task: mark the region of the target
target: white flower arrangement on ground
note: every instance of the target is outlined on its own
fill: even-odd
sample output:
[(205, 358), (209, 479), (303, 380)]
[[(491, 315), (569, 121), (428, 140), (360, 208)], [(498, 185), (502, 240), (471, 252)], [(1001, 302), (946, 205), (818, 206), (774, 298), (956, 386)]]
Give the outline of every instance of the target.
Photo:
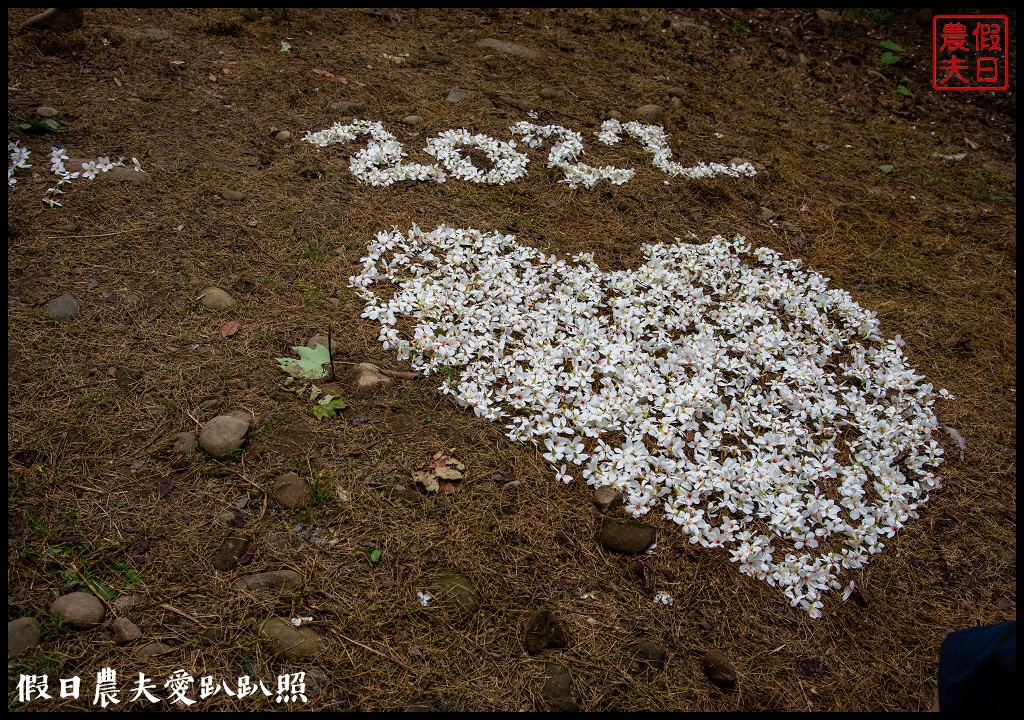
[[(427, 234), (414, 225), (408, 233), (382, 231), (369, 245), (362, 272), (349, 280), (367, 304), (362, 316), (381, 323), (380, 342), (423, 374), (459, 367), (439, 388), (479, 416), (504, 423), (510, 439), (539, 444), (560, 479), (620, 489), (634, 517), (658, 508), (697, 544), (727, 549), (743, 573), (780, 588), (792, 604), (818, 618), (826, 590), (841, 590), (840, 574), (861, 567), (911, 518), (941, 481), (932, 471), (941, 463), (942, 450), (932, 436), (936, 423), (933, 388), (904, 364), (901, 338), (884, 341), (875, 314), (858, 306), (846, 291), (828, 288), (828, 279), (764, 247), (753, 251), (742, 237), (644, 245), (645, 264), (635, 270), (603, 272), (586, 252), (567, 261), (518, 244), (513, 236), (442, 226)], [(375, 283), (387, 283), (394, 291), (387, 299), (370, 290)]]
[[(449, 176), (480, 184), (501, 185), (516, 181), (526, 174), (529, 157), (517, 150), (516, 141), (502, 142), (484, 134), (472, 134), (466, 129), (446, 130), (427, 140), (424, 152), (437, 158), (438, 164), (407, 163), (407, 154), (400, 142), (377, 121), (355, 119), (349, 124), (336, 123), (325, 130), (307, 133), (302, 139), (321, 148), (352, 143), (364, 135), (370, 138), (366, 147), (354, 153), (349, 162), (351, 173), (362, 182), (381, 188), (402, 181), (429, 181), (444, 183)], [(612, 166), (596, 167), (577, 161), (584, 152), (581, 133), (558, 125), (539, 126), (522, 120), (509, 128), (513, 136), (517, 136), (530, 148), (537, 149), (546, 141), (554, 141), (548, 156), (547, 167), (561, 169), (566, 177), (561, 181), (573, 189), (581, 186), (590, 189), (603, 178), (618, 186), (634, 178), (635, 170)], [(604, 145), (618, 144), (623, 132), (637, 140), (653, 157), (653, 164), (668, 175), (696, 180), (718, 176), (747, 177), (757, 174), (751, 163), (734, 164), (702, 163), (692, 167), (685, 167), (671, 160), (672, 153), (668, 145), (668, 136), (660, 126), (608, 120), (595, 135)], [(480, 148), (494, 166), (485, 172), (458, 151), (459, 146)]]
[[(58, 178), (55, 186), (47, 188), (43, 202), (51, 207), (59, 207), (63, 205), (56, 197), (66, 193), (61, 188), (79, 177), (92, 180), (102, 173), (108, 172), (116, 167), (125, 167), (124, 158), (114, 162), (107, 156), (102, 156), (93, 161), (84, 162), (80, 171), (69, 172), (63, 163), (70, 158), (64, 148), (51, 147), (49, 171)], [(31, 153), (16, 140), (12, 144), (9, 140), (8, 147), (10, 156), (8, 177), (10, 186), (16, 184), (15, 169), (32, 167), (27, 161)], [(132, 157), (134, 172), (143, 172), (139, 159)]]

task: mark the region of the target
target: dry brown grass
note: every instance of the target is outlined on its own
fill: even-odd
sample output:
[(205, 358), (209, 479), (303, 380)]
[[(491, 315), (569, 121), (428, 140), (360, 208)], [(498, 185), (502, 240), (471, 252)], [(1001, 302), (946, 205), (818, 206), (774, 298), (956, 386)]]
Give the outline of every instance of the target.
[[(545, 660), (567, 665), (582, 710), (922, 710), (932, 705), (938, 644), (951, 629), (1015, 618), (1015, 115), (1012, 93), (935, 93), (928, 88), (930, 31), (899, 15), (889, 24), (852, 14), (825, 27), (809, 12), (540, 11), (397, 10), (365, 11), (87, 10), (85, 28), (65, 34), (14, 35), (31, 10), (11, 9), (9, 16), (8, 132), (32, 149), (34, 166), (8, 194), (9, 618), (35, 615), (45, 626), (41, 646), (9, 664), (9, 707), (16, 710), (18, 674), (81, 675), (85, 691), (101, 666), (162, 679), (175, 669), (226, 679), (248, 673), (272, 684), (280, 672), (308, 672), (308, 709), (400, 710), (420, 702), (475, 711), (536, 708)], [(742, 232), (751, 242), (803, 260), (879, 315), (885, 335), (902, 334), (912, 367), (959, 397), (938, 410), (968, 441), (962, 463), (946, 437), (945, 487), (863, 573), (871, 605), (830, 601), (817, 622), (788, 607), (778, 592), (739, 574), (725, 553), (697, 550), (661, 519), (655, 556), (611, 557), (595, 541), (600, 518), (585, 487), (558, 485), (540, 455), (434, 393), (439, 378), (399, 383), (374, 398), (345, 398), (374, 423), (317, 422), (302, 402), (277, 399), (282, 377), (273, 359), (330, 327), (342, 347), (337, 360), (402, 367), (383, 352), (346, 281), (376, 231), (415, 223), (511, 231), (523, 242), (565, 255), (590, 250), (604, 269), (636, 266), (642, 243), (674, 236)], [(496, 99), (501, 92), (534, 101), (543, 119), (583, 132), (589, 162), (639, 168), (628, 185), (569, 191), (534, 152), (528, 177), (502, 188), (451, 182), (382, 189), (359, 185), (346, 169), (351, 148), (319, 150), (297, 138), (341, 119), (329, 107), (336, 99), (358, 100), (422, 161), (424, 140), (440, 130), (462, 127), (503, 138), (524, 113)], [(678, 160), (752, 158), (766, 167), (755, 179), (664, 183), (635, 143), (606, 149), (591, 138), (605, 111), (661, 102), (671, 84), (688, 88), (681, 111), (667, 107), (663, 122)], [(102, 630), (72, 633), (46, 617), (51, 601), (70, 589), (64, 573), (72, 564), (143, 602), (129, 614), (147, 636), (173, 645), (173, 652), (140, 662)], [(152, 177), (148, 184), (76, 181), (58, 210), (41, 206), (50, 143), (17, 130), (41, 104), (56, 106), (69, 129), (53, 139), (81, 157), (135, 155)], [(240, 458), (181, 460), (168, 451), (175, 432), (191, 431), (226, 409), (245, 409), (255, 422)], [(255, 638), (254, 624), (271, 615), (312, 615), (328, 649), (306, 662), (275, 660)], [(209, 561), (228, 531), (216, 518), (247, 494), (254, 498), (244, 530), (255, 538), (274, 530), (289, 539), (280, 550), (261, 542), (246, 567), (220, 574)], [(437, 450), (447, 448), (468, 467), (455, 493), (406, 504), (388, 493)], [(480, 610), (468, 616), (442, 600), (424, 609), (415, 597), (443, 567), (471, 577), (480, 594)], [(240, 597), (230, 586), (238, 575), (286, 567), (301, 573), (303, 586), (279, 602)], [(522, 650), (522, 624), (541, 606), (554, 609), (570, 636), (569, 647), (531, 658)], [(313, 505), (291, 513), (263, 500), (276, 476), (291, 469), (318, 484)], [(630, 673), (627, 646), (648, 638), (669, 649), (666, 671), (640, 679)], [(700, 655), (716, 646), (737, 665), (738, 689), (720, 692), (701, 673)], [(485, 36), (537, 47), (547, 59), (537, 64), (474, 47)], [(208, 285), (224, 286), (241, 301), (227, 313), (203, 312), (194, 299)], [(68, 324), (44, 318), (43, 304), (64, 292), (82, 299), (82, 313)], [(896, 74), (877, 65), (877, 38), (890, 37), (909, 49)], [(195, 706), (228, 710), (265, 706), (220, 695)], [(953, 166), (931, 156), (964, 147), (964, 135), (981, 146)], [(493, 91), (452, 105), (444, 100), (450, 86)], [(297, 522), (319, 528), (334, 544), (313, 544), (293, 530)], [(140, 371), (139, 385), (122, 389), (106, 368)], [(86, 699), (33, 702), (36, 709), (89, 707)], [(422, 48), (451, 58), (444, 66), (415, 59)], [(756, 21), (752, 33), (730, 32), (730, 19)], [(675, 607), (652, 604), (655, 590), (671, 591)], [(545, 85), (567, 91), (559, 101), (538, 99)], [(217, 333), (227, 319), (242, 325), (230, 340)], [(218, 199), (225, 188), (246, 193), (241, 204)], [(274, 142), (271, 127), (291, 130), (291, 143)], [(399, 124), (412, 112), (426, 118), (418, 129)], [(380, 56), (404, 52), (411, 62), (394, 66)], [(315, 67), (348, 77), (348, 85), (312, 72)], [(894, 93), (906, 74), (915, 100)], [(831, 63), (843, 51), (861, 58), (860, 64)], [(170, 31), (165, 41), (146, 36), (147, 26)], [(875, 67), (891, 74), (885, 83), (864, 73)], [(576, 52), (559, 52), (557, 40), (576, 42)], [(518, 496), (501, 489), (512, 479), (522, 483)], [(371, 546), (383, 553), (375, 566), (365, 556)]]

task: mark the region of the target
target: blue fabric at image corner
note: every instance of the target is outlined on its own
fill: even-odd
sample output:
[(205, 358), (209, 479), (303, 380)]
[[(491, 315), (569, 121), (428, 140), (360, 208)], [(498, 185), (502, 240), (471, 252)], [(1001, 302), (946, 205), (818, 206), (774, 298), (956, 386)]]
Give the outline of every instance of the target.
[(1018, 707), (1016, 683), (1016, 620), (1002, 623), (966, 629), (950, 633), (944, 638), (939, 655), (938, 684), (940, 709), (944, 712), (973, 711), (1014, 711)]

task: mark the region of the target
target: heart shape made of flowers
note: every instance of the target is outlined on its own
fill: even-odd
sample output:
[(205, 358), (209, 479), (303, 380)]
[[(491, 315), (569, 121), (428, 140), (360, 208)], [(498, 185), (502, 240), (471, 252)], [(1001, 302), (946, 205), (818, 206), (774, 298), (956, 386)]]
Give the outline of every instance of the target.
[[(518, 243), (514, 236), (441, 226), (428, 233), (414, 225), (408, 232), (379, 232), (350, 282), (367, 304), (362, 316), (381, 323), (380, 342), (425, 375), (451, 369), (439, 389), (479, 416), (504, 424), (510, 439), (537, 443), (563, 483), (581, 479), (593, 487), (612, 486), (625, 493), (627, 510), (638, 517), (658, 508), (697, 544), (728, 549), (741, 572), (780, 588), (792, 604), (820, 617), (825, 591), (842, 589), (841, 575), (864, 566), (942, 484), (933, 471), (941, 462), (942, 450), (931, 434), (939, 426), (932, 408), (939, 392), (905, 364), (901, 338), (883, 340), (877, 318), (821, 275), (764, 247), (753, 251), (743, 236), (679, 240), (642, 246), (646, 262), (638, 268), (605, 273), (586, 252), (565, 260)], [(387, 299), (370, 288), (390, 288)]]

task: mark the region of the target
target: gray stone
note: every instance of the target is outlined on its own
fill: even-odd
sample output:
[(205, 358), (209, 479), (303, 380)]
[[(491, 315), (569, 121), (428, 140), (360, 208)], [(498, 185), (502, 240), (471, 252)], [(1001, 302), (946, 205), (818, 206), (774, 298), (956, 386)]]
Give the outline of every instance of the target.
[(216, 459), (223, 459), (241, 447), (249, 427), (249, 422), (239, 414), (219, 415), (206, 423), (200, 432), (198, 440), (200, 447), (212, 457)]
[(142, 637), (142, 631), (132, 622), (126, 618), (117, 618), (111, 625), (114, 632), (114, 641), (120, 644), (131, 642)]
[(50, 608), (50, 613), (58, 617), (71, 628), (77, 630), (86, 630), (91, 629), (101, 624), (105, 616), (106, 610), (102, 602), (95, 596), (89, 593), (81, 592), (73, 592), (55, 599)]
[(233, 569), (238, 566), (239, 561), (248, 549), (250, 542), (248, 538), (244, 535), (236, 532), (227, 536), (214, 556), (212, 563), (217, 570), (224, 571), (228, 571)]
[(202, 306), (208, 309), (215, 310), (221, 310), (235, 305), (237, 302), (231, 295), (222, 289), (217, 287), (207, 287), (202, 290), (200, 294), (199, 301)]
[(394, 384), (392, 378), (386, 376), (381, 373), (378, 367), (370, 363), (360, 363), (353, 368), (352, 373), (353, 378), (352, 382), (356, 390), (362, 393), (371, 392), (383, 387)]
[(331, 108), (347, 114), (357, 114), (362, 113), (363, 107), (361, 103), (354, 101), (339, 101), (332, 103)]
[(543, 710), (557, 712), (578, 712), (579, 706), (572, 694), (572, 676), (566, 668), (560, 665), (552, 663), (546, 663), (543, 671), (545, 683), (541, 690), (540, 694)]
[(47, 305), (45, 311), (48, 316), (57, 320), (66, 321), (75, 317), (80, 312), (80, 303), (73, 295), (62, 295), (50, 301)]
[(289, 569), (284, 569), (254, 574), (242, 577), (234, 581), (233, 585), (236, 590), (257, 593), (268, 593), (286, 592), (294, 589), (301, 584), (301, 576), (296, 572)]
[(326, 643), (313, 629), (306, 626), (296, 628), (288, 619), (281, 617), (272, 617), (262, 622), (258, 627), (257, 632), (259, 638), (269, 643), (274, 654), (289, 659), (304, 658), (309, 657), (323, 650)]
[(141, 600), (139, 595), (132, 593), (120, 595), (110, 603), (117, 612), (125, 612), (139, 605)]
[(32, 617), (22, 617), (8, 622), (8, 656), (9, 660), (26, 651), (38, 645), (41, 635), (41, 628), (38, 622)]
[(283, 550), (287, 548), (288, 544), (288, 537), (286, 534), (277, 532), (268, 532), (263, 538), (265, 543), (273, 550)]
[(64, 32), (82, 27), (84, 20), (84, 11), (80, 8), (51, 8), (28, 19), (19, 28), (18, 34), (31, 31), (48, 30)]
[(447, 91), (446, 100), (449, 102), (454, 103), (473, 96), (476, 94), (474, 91), (466, 90), (459, 88), (452, 88)]
[(664, 111), (662, 107), (658, 105), (650, 104), (636, 108), (635, 114), (642, 119), (650, 123), (655, 123), (661, 120)]
[(49, 106), (40, 106), (36, 109), (36, 113), (39, 117), (46, 118), (52, 118), (58, 115), (58, 111), (54, 108)]
[(441, 54), (432, 51), (424, 50), (419, 54), (419, 58), (427, 62), (428, 62), (440, 65), (446, 65), (451, 62), (449, 58)]
[(686, 89), (681, 87), (670, 87), (666, 90), (669, 97), (683, 97), (686, 93)]
[(172, 33), (166, 29), (152, 26), (142, 29), (145, 36), (157, 42), (169, 39), (172, 37)]
[(174, 648), (159, 641), (153, 641), (139, 647), (134, 653), (134, 657), (138, 660), (142, 660), (163, 654), (171, 651)]
[(292, 133), (287, 130), (281, 130), (274, 135), (274, 139), (281, 143), (288, 142), (292, 137)]
[(198, 446), (198, 442), (196, 437), (193, 433), (187, 432), (181, 432), (176, 434), (176, 439), (172, 449), (173, 452), (181, 454), (188, 455), (194, 452)]
[(463, 575), (450, 571), (442, 570), (435, 573), (433, 577), (435, 588), (435, 596), (438, 602), (452, 609), (468, 614), (475, 613), (479, 606), (479, 595), (472, 581)]
[(311, 489), (306, 481), (293, 472), (288, 472), (278, 477), (274, 484), (274, 496), (278, 503), (287, 509), (300, 509), (308, 505), (312, 498)]
[(575, 42), (559, 39), (557, 42), (557, 46), (560, 51), (567, 52), (576, 52), (576, 46)]
[(677, 97), (673, 97), (670, 99), (670, 103), (675, 110), (682, 110), (684, 104), (681, 98)]
[(499, 99), (503, 102), (524, 111), (536, 111), (539, 109), (537, 105), (528, 99), (507, 95), (502, 95)]
[(524, 646), (528, 654), (535, 655), (548, 648), (565, 648), (568, 644), (568, 638), (560, 622), (549, 609), (540, 609), (527, 622), (524, 628), (523, 638)]
[(554, 88), (546, 87), (539, 90), (539, 97), (546, 99), (556, 99), (562, 97), (564, 93), (560, 90)]
[(612, 552), (637, 554), (645, 552), (655, 541), (655, 528), (641, 521), (625, 519), (615, 519), (604, 517), (602, 522), (600, 541), (605, 550)]
[(632, 665), (631, 670), (635, 675), (651, 671), (661, 672), (664, 668), (667, 658), (667, 652), (663, 646), (652, 641), (641, 641), (631, 647), (630, 652)]
[(131, 183), (141, 183), (148, 182), (151, 178), (150, 173), (125, 166), (117, 166), (106, 172), (105, 176), (117, 181)]
[(593, 496), (593, 502), (601, 511), (606, 512), (623, 504), (623, 500), (620, 492), (615, 488), (611, 486), (603, 486), (596, 489)]
[(621, 113), (615, 110), (609, 110), (604, 113), (604, 119), (609, 119), (622, 120), (622, 116)]
[(221, 197), (226, 200), (234, 202), (241, 202), (246, 198), (245, 194), (239, 191), (235, 190), (225, 190), (221, 192)]
[(322, 334), (315, 334), (309, 338), (305, 346), (311, 349), (315, 349), (316, 345), (320, 345), (326, 348), (330, 342), (331, 347), (330, 352), (335, 355), (339, 353), (341, 348), (337, 340), (333, 339), (333, 338), (329, 341), (327, 336)]
[(417, 491), (402, 484), (395, 484), (390, 491), (390, 496), (393, 500), (397, 500), (407, 504), (417, 504), (422, 501), (422, 497)]
[(402, 123), (408, 126), (414, 127), (419, 125), (423, 123), (423, 118), (418, 115), (409, 115), (402, 119)]
[(491, 38), (486, 38), (477, 42), (476, 46), (482, 48), (491, 49), (502, 53), (511, 55), (525, 59), (536, 60), (542, 59), (542, 55), (536, 51), (524, 46), (514, 43)]
[(709, 680), (715, 685), (724, 689), (730, 689), (735, 687), (737, 678), (735, 669), (723, 651), (716, 649), (712, 649), (705, 654), (702, 660), (702, 667)]

